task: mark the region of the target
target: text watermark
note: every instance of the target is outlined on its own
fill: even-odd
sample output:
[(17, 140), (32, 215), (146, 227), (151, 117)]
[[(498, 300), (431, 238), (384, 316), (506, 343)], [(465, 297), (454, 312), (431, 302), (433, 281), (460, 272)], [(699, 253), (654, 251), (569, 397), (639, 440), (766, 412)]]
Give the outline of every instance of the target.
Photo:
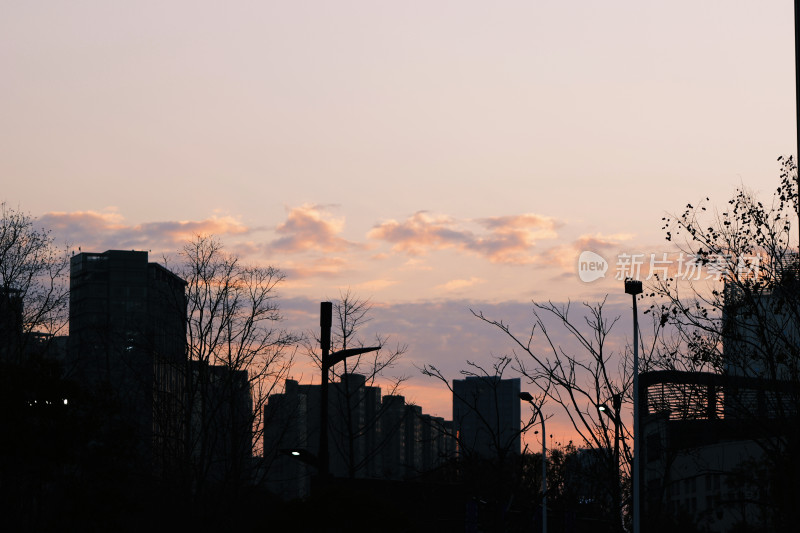
[[(619, 280), (629, 279), (650, 280), (655, 278), (664, 279), (669, 278), (692, 281), (707, 280), (721, 280), (724, 275), (735, 274), (740, 277), (754, 277), (759, 275), (763, 259), (760, 254), (745, 256), (734, 256), (727, 254), (709, 254), (671, 253), (663, 252), (661, 253), (619, 253), (614, 258), (614, 279)], [(584, 282), (589, 283), (605, 277), (612, 265), (603, 256), (591, 251), (584, 251), (579, 255), (577, 267), (579, 279)]]

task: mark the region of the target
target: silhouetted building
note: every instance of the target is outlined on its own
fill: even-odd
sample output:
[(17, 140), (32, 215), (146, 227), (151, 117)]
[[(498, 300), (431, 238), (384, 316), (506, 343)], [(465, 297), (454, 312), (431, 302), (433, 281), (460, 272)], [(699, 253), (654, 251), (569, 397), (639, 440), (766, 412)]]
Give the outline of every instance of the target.
[(25, 335), (26, 339), (25, 344), (25, 357), (29, 358), (46, 359), (63, 364), (67, 361), (69, 336), (58, 336), (47, 333), (35, 332), (30, 332)]
[(800, 301), (800, 275), (796, 254), (788, 254), (783, 258), (772, 259), (757, 273), (725, 280), (721, 327), (722, 360), (720, 374), (666, 371), (643, 373), (640, 378), (641, 431), (643, 504), (650, 517), (689, 517), (702, 528), (712, 531), (725, 531), (753, 524), (767, 526), (769, 521), (792, 510), (777, 504), (783, 498), (797, 498), (796, 479), (781, 487), (782, 470), (796, 468), (800, 402), (800, 331), (797, 312)]
[(408, 444), (406, 440), (407, 433), (406, 428), (407, 414), (404, 395), (385, 395), (382, 400), (382, 411), (381, 423), (384, 442), (382, 453), (382, 467), (381, 478), (386, 479), (403, 479), (406, 474), (406, 448)]
[[(420, 407), (406, 404), (403, 396), (389, 395), (381, 397), (380, 387), (367, 386), (364, 376), (356, 374), (344, 374), (339, 382), (329, 384), (329, 446), (331, 474), (342, 479), (347, 477), (395, 480), (408, 479), (437, 466), (452, 456), (453, 445), (449, 443), (445, 432), (446, 422), (442, 419), (423, 415)], [(286, 380), (284, 393), (270, 396), (264, 415), (264, 451), (268, 466), (268, 487), (288, 498), (307, 495), (309, 478), (316, 470), (319, 446), (320, 385), (299, 385), (295, 380)], [(289, 454), (293, 449), (298, 454), (294, 458)]]
[(200, 362), (193, 362), (193, 401), (192, 412), (193, 452), (197, 464), (207, 473), (205, 479), (213, 483), (229, 483), (239, 486), (250, 481), (252, 461), (252, 399), (248, 372), (244, 370), (235, 370), (223, 365), (210, 365)]
[(405, 409), (405, 465), (407, 478), (414, 477), (423, 471), (423, 442), (422, 411), (421, 407), (414, 405), (407, 405)]
[(45, 358), (55, 361), (63, 362), (66, 354), (67, 337), (36, 331), (26, 331), (24, 320), (24, 303), (20, 291), (13, 289), (5, 289), (0, 286), (0, 362), (15, 364), (22, 364), (34, 359), (38, 360)]
[(423, 414), (420, 418), (421, 428), (421, 441), (419, 442), (421, 463), (421, 471), (426, 472), (435, 469), (448, 459), (454, 458), (455, 450), (455, 445), (452, 436), (452, 423), (441, 418)]
[(329, 389), (329, 432), (330, 470), (334, 475), (352, 477), (372, 477), (378, 473), (379, 452), (378, 445), (380, 430), (380, 388), (367, 385), (365, 375), (348, 373), (342, 375), (339, 382), (332, 383)]
[[(797, 383), (751, 377), (695, 372), (659, 371), (640, 374), (641, 433), (641, 478), (643, 515), (651, 519), (689, 517), (695, 524), (710, 531), (727, 531), (745, 524), (766, 524), (765, 509), (771, 508), (772, 504), (764, 505), (770, 488), (764, 479), (757, 481), (758, 464), (765, 458), (768, 450), (781, 451), (782, 436), (796, 430), (797, 412), (781, 412), (770, 408), (769, 398), (797, 396)], [(749, 411), (754, 405), (758, 411)]]
[(186, 350), (185, 320), (186, 316), (185, 281), (160, 265), (148, 262), (148, 252), (111, 250), (103, 253), (81, 253), (72, 257), (70, 265), (70, 299), (68, 369), (72, 376), (91, 388), (111, 394), (120, 407), (122, 420), (128, 425), (142, 455), (158, 462), (177, 450), (182, 437)]
[(492, 376), (468, 376), (466, 379), (453, 381), (453, 423), (457, 438), (458, 456), (464, 458), (475, 455), (488, 459), (504, 458), (509, 454), (519, 454), (521, 450), (520, 423), (521, 411), (519, 396), (520, 390), (520, 378), (502, 379)]
[(287, 499), (302, 498), (309, 494), (311, 466), (299, 459), (300, 452), (307, 452), (315, 456), (311, 450), (308, 431), (308, 396), (300, 391), (298, 381), (286, 379), (284, 393), (271, 395), (264, 409), (263, 453), (267, 467), (267, 485), (269, 489)]
[(20, 363), (22, 358), (23, 332), (23, 302), (19, 291), (13, 289), (0, 287), (0, 361), (10, 363)]
[(724, 302), (722, 319), (723, 373), (737, 376), (758, 377), (768, 379), (798, 379), (799, 366), (800, 326), (796, 309), (800, 303), (800, 281), (796, 259), (793, 254), (786, 265), (780, 265), (774, 275), (777, 279), (764, 280), (760, 283), (725, 283)]

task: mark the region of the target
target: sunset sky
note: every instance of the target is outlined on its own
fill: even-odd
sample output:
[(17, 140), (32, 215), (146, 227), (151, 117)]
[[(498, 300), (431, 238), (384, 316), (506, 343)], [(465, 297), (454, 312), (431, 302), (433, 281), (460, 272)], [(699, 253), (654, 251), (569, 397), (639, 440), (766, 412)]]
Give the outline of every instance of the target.
[[(255, 1), (21, 2), (0, 0), (0, 199), (39, 218), (59, 240), (91, 252), (115, 248), (152, 250), (151, 261), (177, 250), (194, 232), (212, 233), (247, 260), (281, 267), (289, 278), (280, 290), (288, 329), (318, 328), (319, 303), (349, 289), (374, 303), (372, 327), (410, 346), (399, 372), (412, 376), (405, 394), (428, 412), (450, 417), (450, 397), (441, 385), (421, 376), (416, 367), (432, 362), (454, 379), (467, 358), (488, 364), (491, 356), (509, 353), (511, 346), (468, 311), (482, 309), (524, 331), (529, 323), (530, 300), (595, 301), (611, 292), (610, 307), (625, 318), (615, 326), (621, 345), (630, 337), (629, 306), (613, 268), (618, 253), (671, 253), (661, 228), (661, 218), (705, 197), (721, 207), (739, 185), (767, 195), (778, 185), (778, 155), (795, 153), (793, 5), (788, 0), (750, 1), (535, 0), (502, 2), (462, 1)], [(577, 257), (584, 249), (599, 253), (612, 264), (605, 278), (587, 284), (577, 277)], [(556, 438), (567, 439), (570, 433), (556, 424)]]

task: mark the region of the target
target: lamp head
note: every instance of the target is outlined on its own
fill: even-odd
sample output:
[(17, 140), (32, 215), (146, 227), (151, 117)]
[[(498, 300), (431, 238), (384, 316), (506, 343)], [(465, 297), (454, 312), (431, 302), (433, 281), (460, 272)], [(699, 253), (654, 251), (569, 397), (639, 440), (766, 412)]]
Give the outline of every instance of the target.
[(642, 282), (638, 280), (626, 279), (624, 283), (625, 283), (625, 293), (633, 295), (641, 294), (643, 291)]

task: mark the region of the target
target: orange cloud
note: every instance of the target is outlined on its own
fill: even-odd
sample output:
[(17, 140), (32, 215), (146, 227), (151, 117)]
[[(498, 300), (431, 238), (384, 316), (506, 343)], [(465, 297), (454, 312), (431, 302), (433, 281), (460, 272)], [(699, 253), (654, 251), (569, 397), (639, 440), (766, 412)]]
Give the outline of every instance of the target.
[(597, 233), (595, 234), (588, 234), (580, 236), (574, 243), (575, 249), (580, 251), (589, 250), (594, 251), (618, 247), (622, 241), (626, 241), (630, 240), (635, 236), (632, 234), (623, 234), (623, 233), (607, 235)]
[(484, 257), (494, 263), (526, 264), (534, 262), (531, 250), (539, 240), (557, 238), (555, 219), (532, 214), (528, 214), (478, 219), (473, 222), (483, 227), (484, 231), (476, 232), (464, 227), (469, 221), (460, 221), (444, 216), (433, 216), (421, 210), (402, 222), (392, 220), (384, 222), (374, 227), (368, 234), (369, 238), (386, 241), (393, 244), (392, 249), (414, 255), (420, 255), (430, 250), (453, 249), (464, 252), (470, 252)]
[(440, 216), (434, 217), (424, 211), (419, 211), (403, 222), (398, 222), (394, 220), (387, 221), (376, 226), (367, 234), (369, 238), (386, 241), (394, 244), (393, 249), (413, 255), (420, 255), (428, 248), (437, 249), (451, 247), (464, 242), (468, 235), (453, 229), (455, 222), (448, 218)]
[(354, 288), (358, 291), (379, 291), (389, 287), (397, 284), (399, 282), (395, 280), (383, 279), (376, 279), (368, 281), (355, 285)]
[(39, 220), (46, 227), (50, 228), (59, 238), (73, 245), (95, 250), (118, 249), (152, 249), (160, 251), (170, 251), (196, 234), (233, 235), (247, 234), (253, 230), (231, 216), (213, 216), (207, 219), (196, 221), (171, 221), (151, 222), (133, 225), (125, 224), (123, 216), (113, 211), (100, 212), (94, 211), (77, 211), (75, 212), (53, 212), (43, 215)]
[(421, 271), (428, 271), (433, 270), (433, 267), (426, 263), (425, 261), (415, 257), (411, 257), (400, 267), (402, 270)]
[(522, 214), (478, 219), (478, 222), (494, 231), (502, 233), (517, 231), (528, 231), (537, 230), (537, 233), (547, 236), (547, 238), (555, 238), (555, 229), (558, 225), (553, 218), (534, 214)]
[(327, 217), (323, 206), (306, 204), (302, 206), (291, 209), (285, 222), (277, 226), (276, 233), (282, 236), (268, 244), (269, 251), (293, 253), (309, 250), (315, 250), (325, 252), (342, 251), (354, 245), (338, 236), (344, 226), (344, 219)]
[(447, 291), (456, 291), (462, 289), (481, 283), (485, 283), (486, 280), (476, 277), (470, 277), (470, 279), (458, 279), (452, 280), (444, 284), (438, 286), (435, 288)]

